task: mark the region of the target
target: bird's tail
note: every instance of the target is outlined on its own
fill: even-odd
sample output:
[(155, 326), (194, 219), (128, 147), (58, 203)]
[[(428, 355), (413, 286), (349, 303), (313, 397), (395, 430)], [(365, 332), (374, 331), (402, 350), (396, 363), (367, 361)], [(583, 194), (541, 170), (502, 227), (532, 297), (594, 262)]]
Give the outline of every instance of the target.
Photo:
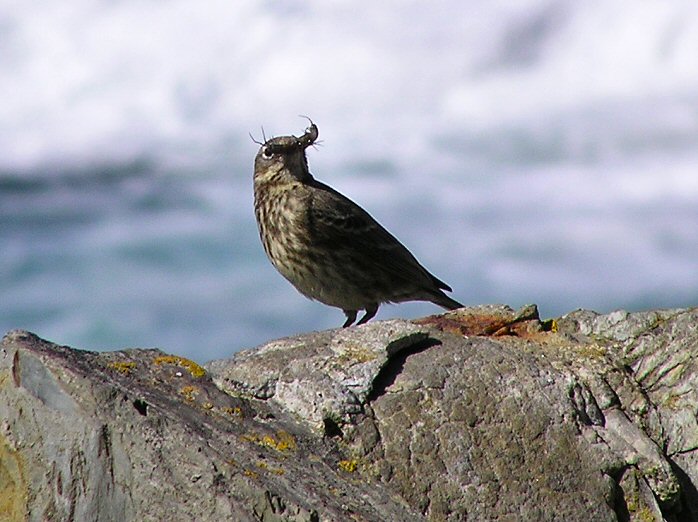
[(451, 298), (441, 291), (440, 292), (430, 295), (429, 300), (433, 303), (438, 305), (448, 310), (453, 310), (458, 308), (462, 308), (464, 305), (455, 300)]

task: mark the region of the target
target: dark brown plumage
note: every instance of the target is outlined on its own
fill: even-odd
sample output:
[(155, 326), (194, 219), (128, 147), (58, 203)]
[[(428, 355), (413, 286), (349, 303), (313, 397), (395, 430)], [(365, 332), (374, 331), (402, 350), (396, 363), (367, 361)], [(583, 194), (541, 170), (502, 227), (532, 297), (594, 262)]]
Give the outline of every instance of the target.
[(265, 251), (275, 268), (304, 296), (342, 309), (347, 318), (344, 328), (355, 322), (358, 310), (366, 311), (357, 324), (364, 324), (373, 317), (382, 303), (418, 300), (432, 302), (447, 309), (454, 309), (463, 306), (443, 292), (452, 288), (428, 272), (402, 244), (359, 206), (332, 188), (314, 179), (308, 169), (305, 149), (317, 141), (318, 127), (312, 123), (301, 137), (287, 136), (273, 138), (262, 144), (255, 160), (254, 182), (255, 212), (260, 235)]

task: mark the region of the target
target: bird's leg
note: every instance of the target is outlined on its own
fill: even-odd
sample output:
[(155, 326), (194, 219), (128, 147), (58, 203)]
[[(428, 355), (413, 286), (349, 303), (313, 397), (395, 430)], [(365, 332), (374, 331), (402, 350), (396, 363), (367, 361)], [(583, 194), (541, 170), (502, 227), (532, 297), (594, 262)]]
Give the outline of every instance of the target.
[(343, 310), (344, 313), (347, 318), (346, 322), (344, 323), (342, 327), (345, 328), (349, 327), (356, 319), (357, 314), (357, 310)]
[(365, 324), (366, 323), (375, 316), (378, 310), (378, 304), (372, 304), (366, 308), (366, 312), (364, 316), (360, 319), (357, 325)]

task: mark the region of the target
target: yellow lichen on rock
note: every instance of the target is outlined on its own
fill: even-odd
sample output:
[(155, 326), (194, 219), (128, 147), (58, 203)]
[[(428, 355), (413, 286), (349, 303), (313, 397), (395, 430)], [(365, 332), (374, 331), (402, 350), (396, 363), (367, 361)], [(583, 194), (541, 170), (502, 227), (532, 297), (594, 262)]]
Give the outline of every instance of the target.
[(28, 488), (24, 476), (23, 463), (20, 455), (18, 451), (12, 449), (4, 437), (0, 436), (0, 520), (11, 522), (18, 522), (26, 520), (28, 493)]
[(281, 468), (277, 468), (269, 466), (268, 462), (262, 461), (258, 461), (256, 464), (258, 468), (262, 469), (268, 472), (276, 475), (281, 476), (285, 474), (285, 470)]
[(130, 374), (131, 370), (135, 369), (137, 365), (132, 361), (113, 361), (108, 364), (108, 367), (117, 371), (125, 375)]
[(198, 391), (197, 387), (189, 385), (188, 386), (184, 386), (180, 391), (180, 393), (184, 396), (187, 401), (193, 402), (195, 398), (195, 395)]
[(242, 418), (243, 417), (243, 413), (242, 408), (238, 407), (225, 407), (221, 410), (225, 413), (229, 415)]
[(256, 479), (259, 477), (259, 473), (258, 473), (255, 471), (249, 469), (245, 469), (243, 473), (244, 473), (244, 475), (251, 478)]
[(280, 452), (285, 452), (295, 450), (297, 446), (295, 438), (287, 432), (283, 431), (277, 431), (276, 436), (266, 435), (260, 436), (256, 434), (246, 434), (241, 436), (242, 440), (255, 443), (256, 444), (274, 449)]
[(357, 470), (358, 466), (358, 459), (349, 459), (347, 460), (343, 460), (339, 461), (338, 465), (339, 469), (348, 473), (353, 473)]
[(287, 432), (283, 431), (277, 432), (276, 438), (268, 435), (263, 437), (262, 441), (265, 446), (271, 447), (281, 452), (296, 450), (296, 442), (293, 436)]
[(202, 367), (195, 362), (180, 356), (170, 355), (164, 355), (153, 358), (153, 363), (157, 365), (166, 364), (173, 364), (181, 367), (187, 369), (192, 376), (196, 378), (203, 377), (206, 373), (203, 367)]

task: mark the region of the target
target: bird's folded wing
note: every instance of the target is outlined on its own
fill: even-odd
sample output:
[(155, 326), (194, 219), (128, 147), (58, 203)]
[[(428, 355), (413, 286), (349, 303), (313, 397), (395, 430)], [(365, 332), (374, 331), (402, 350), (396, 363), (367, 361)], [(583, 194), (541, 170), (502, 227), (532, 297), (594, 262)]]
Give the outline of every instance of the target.
[(316, 181), (319, 191), (313, 192), (313, 199), (308, 206), (308, 228), (314, 241), (346, 257), (347, 261), (358, 266), (363, 266), (392, 280), (406, 282), (429, 291), (435, 287), (449, 289), (446, 285), (428, 272), (402, 244), (363, 209), (337, 191)]

